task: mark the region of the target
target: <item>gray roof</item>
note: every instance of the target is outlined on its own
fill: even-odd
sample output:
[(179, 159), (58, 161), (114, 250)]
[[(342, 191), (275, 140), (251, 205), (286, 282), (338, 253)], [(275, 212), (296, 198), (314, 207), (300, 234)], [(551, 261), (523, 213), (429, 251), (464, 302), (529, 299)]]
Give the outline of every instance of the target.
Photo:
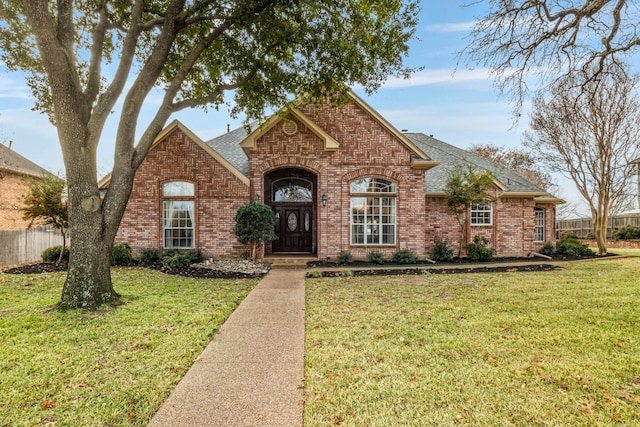
[(258, 127), (257, 122), (249, 125), (250, 129), (248, 129), (244, 126), (205, 142), (209, 146), (229, 162), (245, 176), (249, 178), (249, 162), (248, 158), (240, 145), (243, 140), (254, 130)]
[(426, 172), (426, 192), (443, 192), (447, 177), (447, 171), (450, 166), (456, 163), (469, 164), (477, 171), (487, 170), (489, 172), (512, 192), (547, 192), (523, 177), (502, 165), (491, 160), (462, 149), (421, 133), (408, 133), (404, 135), (425, 152), (433, 160), (441, 163)]
[[(545, 191), (509, 169), (493, 161), (441, 141), (421, 133), (406, 133), (405, 136), (415, 144), (433, 160), (441, 163), (426, 172), (426, 192), (442, 192), (447, 179), (447, 170), (453, 163), (471, 164), (476, 171), (487, 170), (512, 192), (534, 192), (539, 193)], [(249, 178), (249, 161), (247, 156), (240, 146), (241, 142), (247, 137), (249, 133), (257, 128), (258, 123), (251, 123), (249, 131), (244, 126), (205, 142), (210, 147), (228, 161), (243, 174)]]
[(44, 176), (50, 174), (48, 171), (22, 156), (3, 144), (0, 144), (0, 169), (31, 176)]

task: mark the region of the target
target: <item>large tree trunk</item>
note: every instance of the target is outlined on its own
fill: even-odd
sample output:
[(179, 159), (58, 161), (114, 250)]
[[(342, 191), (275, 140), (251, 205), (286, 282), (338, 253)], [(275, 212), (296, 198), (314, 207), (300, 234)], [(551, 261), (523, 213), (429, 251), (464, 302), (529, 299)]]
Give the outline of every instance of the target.
[(598, 248), (598, 255), (607, 255), (607, 220), (597, 215), (593, 215), (593, 230)]

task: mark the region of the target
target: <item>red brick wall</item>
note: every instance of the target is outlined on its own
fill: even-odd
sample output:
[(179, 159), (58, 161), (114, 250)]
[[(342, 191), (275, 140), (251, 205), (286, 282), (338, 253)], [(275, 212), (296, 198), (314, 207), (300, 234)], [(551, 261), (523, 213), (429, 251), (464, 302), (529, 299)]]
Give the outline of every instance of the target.
[[(467, 219), (467, 243), (471, 241), (476, 234), (486, 237), (490, 240), (490, 246), (496, 249), (496, 256), (525, 256), (532, 252), (539, 250), (545, 243), (555, 242), (555, 205), (535, 203), (534, 199), (520, 198), (498, 198), (493, 204), (493, 224), (489, 226), (471, 226)], [(445, 197), (428, 197), (426, 199), (426, 210), (425, 214), (427, 226), (425, 233), (426, 252), (430, 251), (436, 238), (447, 239), (457, 254), (460, 237), (460, 227), (454, 215), (447, 211)], [(540, 207), (545, 209), (545, 242), (534, 242), (534, 207)]]
[(250, 201), (248, 187), (239, 179), (215, 160), (210, 154), (180, 131), (176, 130), (163, 141), (151, 150), (136, 173), (133, 190), (118, 232), (116, 243), (125, 242), (130, 244), (136, 255), (144, 248), (162, 249), (162, 183), (176, 180), (195, 183), (195, 247), (201, 249), (206, 257), (238, 256), (244, 253), (245, 247), (239, 244), (233, 232), (235, 215), (238, 208)]
[[(423, 231), (425, 227), (424, 171), (411, 169), (411, 152), (364, 111), (352, 104), (341, 110), (325, 110), (314, 112), (309, 108), (305, 114), (340, 143), (337, 151), (325, 151), (323, 141), (297, 120), (298, 132), (290, 137), (283, 132), (280, 122), (258, 140), (256, 150), (250, 153), (251, 194), (264, 193), (264, 176), (274, 170), (286, 167), (302, 168), (317, 174), (318, 178), (317, 202), (318, 222), (318, 241), (317, 254), (321, 259), (327, 256), (334, 257), (342, 250), (347, 250), (357, 257), (364, 257), (369, 252), (375, 250), (390, 254), (402, 248), (408, 248), (420, 255), (424, 255)], [(367, 176), (381, 177), (397, 182), (397, 194), (396, 245), (383, 247), (375, 246), (350, 246), (350, 181)], [(327, 195), (327, 207), (322, 207), (319, 200), (322, 194)]]
[(22, 212), (19, 210), (24, 207), (23, 201), (25, 196), (29, 190), (28, 178), (24, 176), (3, 170), (0, 173), (0, 230), (8, 230), (27, 229), (29, 222), (22, 219)]

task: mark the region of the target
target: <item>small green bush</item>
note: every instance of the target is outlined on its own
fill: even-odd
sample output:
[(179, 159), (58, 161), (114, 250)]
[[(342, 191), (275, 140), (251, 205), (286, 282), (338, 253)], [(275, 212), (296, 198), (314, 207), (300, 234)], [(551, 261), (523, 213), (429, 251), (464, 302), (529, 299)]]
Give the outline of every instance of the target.
[(163, 263), (166, 267), (175, 268), (184, 267), (190, 265), (189, 259), (184, 255), (179, 253), (175, 253), (174, 255), (163, 258)]
[(341, 251), (338, 255), (338, 263), (341, 265), (350, 264), (353, 262), (353, 258), (352, 254), (348, 251)]
[(384, 256), (381, 252), (377, 251), (372, 251), (367, 254), (367, 259), (370, 263), (375, 264), (383, 264), (384, 262)]
[(112, 249), (111, 264), (113, 266), (122, 266), (131, 264), (133, 262), (133, 258), (130, 246), (126, 243), (122, 243), (124, 244), (114, 245)]
[(546, 243), (539, 251), (539, 253), (543, 255), (550, 256), (554, 255), (556, 251), (555, 249), (555, 245), (550, 243)]
[[(61, 251), (62, 251), (62, 246), (54, 246), (46, 249), (42, 252), (41, 257), (43, 261), (52, 262), (56, 262), (59, 260)], [(63, 254), (62, 260), (67, 261), (69, 260), (69, 248), (65, 248)]]
[(154, 248), (147, 248), (142, 250), (140, 256), (140, 260), (143, 262), (155, 262), (160, 260), (161, 259), (161, 255), (160, 251)]
[(494, 257), (495, 249), (488, 247), (489, 239), (483, 236), (477, 235), (473, 237), (473, 242), (465, 246), (468, 254), (469, 258), (474, 261), (483, 261), (490, 260)]
[(410, 264), (415, 263), (417, 258), (415, 254), (412, 250), (408, 249), (401, 249), (393, 254), (392, 258), (392, 262), (399, 264)]
[(615, 231), (612, 236), (614, 240), (623, 240), (640, 239), (640, 227), (635, 227), (629, 225)]
[(188, 258), (190, 263), (199, 263), (203, 261), (204, 257), (202, 251), (199, 249), (192, 249), (185, 252), (184, 251), (184, 256)]
[(349, 270), (343, 270), (339, 272), (339, 276), (344, 277), (350, 277), (354, 276), (354, 275), (353, 271)]
[(570, 256), (590, 256), (595, 253), (586, 245), (582, 244), (576, 237), (570, 236), (568, 237), (562, 237), (557, 241), (556, 246), (556, 253), (558, 254)]
[(306, 277), (309, 278), (318, 278), (322, 277), (322, 272), (318, 270), (314, 270), (307, 272)]
[(434, 242), (434, 245), (429, 254), (430, 259), (437, 262), (449, 262), (453, 260), (454, 252), (450, 245), (448, 241), (444, 239), (436, 238)]

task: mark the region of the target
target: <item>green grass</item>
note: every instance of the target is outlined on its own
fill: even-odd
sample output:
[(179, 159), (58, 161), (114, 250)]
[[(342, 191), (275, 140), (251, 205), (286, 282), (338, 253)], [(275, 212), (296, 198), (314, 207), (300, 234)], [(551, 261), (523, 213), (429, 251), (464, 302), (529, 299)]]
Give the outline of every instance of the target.
[(640, 418), (640, 257), (567, 264), (564, 272), (476, 274), (314, 279), (307, 281), (306, 377), (305, 382), (305, 426), (525, 426), (612, 426), (637, 426)]
[(258, 281), (193, 279), (171, 276), (144, 269), (113, 269), (113, 281), (116, 291), (122, 294), (125, 304), (116, 308), (105, 307), (97, 311), (58, 311), (54, 306), (59, 299), (65, 274), (14, 275), (0, 274), (0, 426), (31, 426), (36, 425), (91, 426), (145, 425), (204, 348), (215, 331), (255, 285)]

